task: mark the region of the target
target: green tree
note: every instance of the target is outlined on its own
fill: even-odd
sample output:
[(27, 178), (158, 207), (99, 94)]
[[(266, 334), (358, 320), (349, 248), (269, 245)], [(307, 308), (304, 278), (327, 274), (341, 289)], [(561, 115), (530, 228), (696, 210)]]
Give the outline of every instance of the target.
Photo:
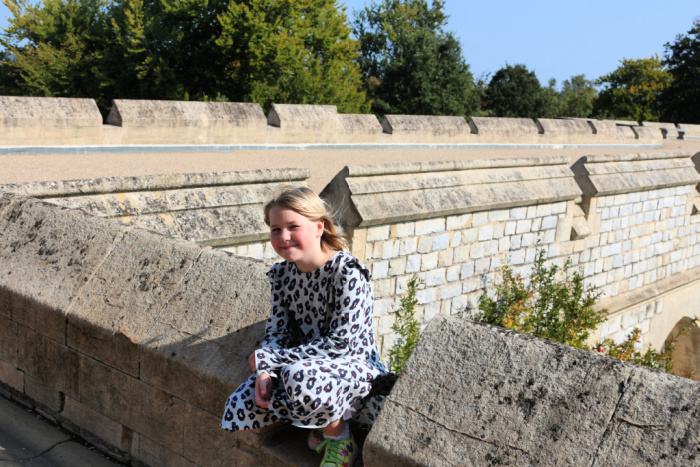
[(0, 37), (0, 43), (6, 50), (0, 66), (0, 85), (2, 94), (55, 97), (81, 97), (94, 98), (104, 106), (106, 102), (103, 96), (105, 90), (110, 88), (110, 81), (101, 65), (109, 38), (109, 24), (106, 12), (107, 0), (44, 0), (40, 5), (34, 5), (25, 0), (4, 0), (12, 16), (8, 19), (9, 24)]
[(365, 92), (360, 89), (362, 81), (358, 64), (359, 54), (357, 42), (350, 38), (350, 31), (344, 11), (339, 11), (334, 0), (250, 0), (238, 2), (231, 1), (226, 11), (221, 15), (222, 35), (217, 41), (228, 60), (225, 67), (228, 84), (223, 93), (232, 98), (238, 95), (247, 100), (260, 103), (266, 110), (272, 103), (335, 104), (341, 112), (367, 112), (369, 108)]
[(444, 1), (434, 0), (430, 6), (426, 0), (384, 0), (374, 2), (358, 13), (353, 25), (355, 36), (359, 39), (361, 46), (360, 64), (369, 96), (373, 101), (372, 110), (375, 114), (472, 115), (478, 108), (478, 98), (474, 92), (473, 78), (462, 56), (461, 46), (452, 33), (443, 30), (448, 17), (443, 13)]
[(530, 118), (541, 117), (546, 118), (556, 116), (557, 104), (553, 87), (551, 82), (549, 90), (543, 89), (534, 72), (529, 70), (523, 64), (507, 65), (496, 72), (492, 78), (485, 93), (486, 109), (492, 112), (495, 117), (511, 117)]
[(687, 34), (677, 36), (675, 42), (665, 44), (665, 55), (664, 64), (668, 67), (668, 71), (672, 78), (671, 84), (664, 89), (661, 96), (664, 120), (679, 123), (689, 123), (700, 124), (700, 21), (695, 21), (693, 26)]
[(586, 79), (584, 74), (572, 76), (569, 80), (565, 80), (562, 84), (562, 89), (560, 93), (560, 100), (562, 104), (561, 111), (561, 116), (566, 117), (586, 118), (590, 117), (593, 111), (593, 101), (598, 94), (593, 82)]
[[(5, 0), (13, 16), (0, 42), (8, 51), (0, 60), (0, 83), (4, 93), (37, 96), (92, 97), (104, 113), (114, 98), (225, 100), (258, 102), (267, 110), (273, 103), (337, 104), (341, 112), (369, 111), (358, 65), (358, 43), (350, 38), (350, 30), (344, 11), (339, 11), (336, 0), (242, 0), (45, 0), (35, 5), (26, 0)], [(17, 59), (10, 62), (9, 53)]]
[(661, 60), (656, 55), (650, 58), (634, 59), (623, 59), (620, 66), (612, 72), (599, 78), (597, 84), (604, 86), (594, 103), (594, 114), (599, 118), (608, 118), (632, 120), (637, 122), (646, 121), (659, 121), (661, 114), (660, 97), (665, 88), (669, 86), (672, 80), (671, 74), (665, 69)]

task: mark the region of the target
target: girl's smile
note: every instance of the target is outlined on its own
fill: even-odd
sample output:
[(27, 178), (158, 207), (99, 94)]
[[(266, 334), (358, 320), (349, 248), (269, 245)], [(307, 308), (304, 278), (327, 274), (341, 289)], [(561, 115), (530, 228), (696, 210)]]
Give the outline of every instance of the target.
[(320, 267), (333, 255), (333, 251), (324, 251), (321, 247), (321, 240), (324, 230), (324, 221), (313, 221), (290, 209), (275, 207), (270, 210), (269, 216), (270, 222), (271, 242), (274, 249), (282, 258), (289, 262), (294, 262), (299, 270), (303, 272), (310, 272)]

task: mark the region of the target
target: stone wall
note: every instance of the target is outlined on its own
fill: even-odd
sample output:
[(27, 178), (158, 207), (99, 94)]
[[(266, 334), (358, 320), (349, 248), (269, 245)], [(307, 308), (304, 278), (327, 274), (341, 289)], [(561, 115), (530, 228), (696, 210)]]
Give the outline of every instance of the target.
[[(418, 313), (424, 324), (438, 314), (468, 316), (476, 310), (478, 297), (488, 290), (501, 266), (508, 265), (526, 278), (530, 273), (538, 248), (544, 248), (549, 259), (562, 267), (568, 259), (574, 267), (582, 269), (586, 282), (600, 288), (607, 299), (648, 286), (664, 279), (700, 267), (700, 216), (697, 212), (699, 176), (688, 153), (654, 155), (590, 156), (575, 164), (576, 177), (563, 158), (520, 159), (460, 162), (401, 164), (348, 167), (331, 182), (321, 194), (338, 207), (344, 202), (342, 224), (352, 236), (352, 252), (370, 266), (374, 280), (377, 327), (384, 354), (392, 346), (394, 314), (409, 278), (415, 273), (426, 284), (418, 293)], [(642, 328), (644, 346), (651, 341), (647, 335), (653, 315), (618, 308), (599, 336), (612, 338), (619, 342), (635, 326)]]
[(269, 287), (264, 263), (136, 228), (23, 196), (2, 193), (0, 197), (0, 393), (23, 400), (63, 426), (77, 432), (124, 461), (157, 466), (188, 465), (256, 465), (243, 463), (246, 439), (218, 429), (223, 401), (250, 373), (246, 358), (260, 342), (269, 308)]
[(94, 101), (90, 99), (0, 97), (0, 131), (3, 145), (35, 146), (134, 145), (166, 145), (207, 145), (224, 146), (214, 150), (226, 150), (225, 146), (262, 145), (362, 144), (380, 148), (382, 144), (477, 145), (507, 144), (520, 145), (643, 145), (661, 146), (661, 134), (646, 127), (636, 127), (636, 123), (580, 119), (548, 120), (472, 117), (468, 122), (461, 116), (386, 115), (381, 124), (374, 115), (338, 114), (335, 105), (306, 105), (274, 104), (266, 119), (259, 104), (244, 103), (194, 102), (115, 99), (105, 125), (101, 125), (101, 116)]
[(102, 118), (95, 101), (91, 99), (69, 98), (53, 98), (0, 96), (0, 140), (2, 145), (35, 145), (39, 139), (43, 145), (80, 144), (98, 144), (103, 141), (102, 126)]
[[(463, 405), (464, 397), (492, 397), (482, 389), (509, 381), (500, 398), (518, 424), (496, 424), (483, 433), (470, 455), (486, 456), (494, 443), (512, 459), (527, 459), (532, 446), (546, 445), (552, 459), (566, 458), (568, 450), (558, 440), (568, 440), (572, 420), (604, 418), (603, 439), (592, 425), (585, 437), (598, 440), (599, 460), (616, 453), (634, 465), (641, 451), (626, 441), (643, 435), (655, 453), (669, 455), (658, 438), (684, 440), (685, 418), (674, 415), (684, 406), (697, 424), (696, 407), (686, 403), (688, 394), (697, 394), (697, 384), (680, 380), (503, 331), (477, 334), (483, 358), (478, 360), (450, 336), (475, 332), (466, 321), (445, 321), (443, 317), (469, 317), (503, 264), (528, 277), (539, 247), (555, 265), (569, 261), (606, 294), (602, 305), (612, 312), (597, 336), (620, 340), (635, 326), (643, 330), (643, 344), (659, 345), (677, 323), (695, 311), (700, 295), (700, 176), (689, 154), (588, 156), (569, 168), (568, 157), (560, 157), (355, 166), (345, 168), (321, 194), (341, 211), (341, 222), (352, 242), (352, 251), (372, 270), (377, 331), (384, 354), (395, 340), (390, 326), (409, 277), (416, 273), (426, 284), (419, 292), (418, 315), (424, 325), (438, 318), (426, 335), (427, 349), (414, 358), (431, 371), (403, 377), (386, 414), (387, 423), (411, 428), (398, 435), (379, 421), (368, 440), (364, 465), (381, 465), (387, 450), (383, 435), (396, 447), (409, 437), (416, 458), (465, 444), (454, 428), (425, 400), (434, 400), (452, 419), (473, 420), (473, 414), (456, 410), (439, 390), (430, 397), (411, 398), (410, 394), (429, 394), (443, 373), (432, 357), (459, 363), (446, 386), (461, 394), (460, 410), (494, 405)], [(245, 358), (259, 343), (269, 309), (268, 264), (245, 255), (272, 259), (260, 207), (275, 185), (289, 180), (304, 185), (307, 169), (121, 178), (1, 186), (0, 203), (0, 393), (27, 403), (121, 459), (151, 465), (305, 465), (309, 453), (291, 456), (304, 442), (298, 431), (233, 436), (218, 430), (218, 419), (224, 398), (250, 373)], [(561, 418), (561, 397), (534, 401), (535, 390), (567, 395), (593, 374), (599, 381)], [(540, 426), (554, 430), (545, 443), (522, 441), (518, 433), (537, 433)], [(625, 420), (657, 427), (626, 436)], [(628, 406), (648, 409), (651, 419), (630, 418)], [(615, 396), (622, 382), (637, 399), (633, 401)], [(426, 414), (440, 425), (433, 430), (420, 430)], [(241, 257), (206, 245), (226, 246)], [(666, 388), (663, 399), (655, 396), (654, 387)], [(674, 459), (686, 459), (681, 443)], [(575, 446), (594, 446), (582, 436)], [(433, 442), (415, 435), (434, 433)], [(636, 404), (647, 395), (657, 402)], [(573, 365), (583, 370), (570, 380)], [(516, 366), (506, 364), (521, 354)]]
[(105, 139), (111, 144), (195, 144), (254, 143), (266, 140), (267, 134), (267, 120), (259, 104), (246, 103), (198, 102), (191, 101), (183, 102), (171, 101), (115, 99), (107, 119)]
[(305, 185), (310, 173), (308, 169), (264, 169), (250, 171), (191, 174), (176, 174), (63, 181), (36, 182), (0, 185), (0, 192), (18, 193), (68, 207), (81, 209), (93, 215), (115, 219), (124, 224), (142, 228), (259, 259), (270, 259), (276, 256), (269, 242), (269, 230), (263, 219), (263, 206), (270, 198), (275, 187), (284, 184)]
[(591, 353), (478, 323), (440, 316), (428, 325), (366, 441), (363, 453), (365, 465), (476, 465), (606, 466), (697, 465), (700, 457), (697, 447), (697, 437), (700, 430), (700, 383), (662, 373)]

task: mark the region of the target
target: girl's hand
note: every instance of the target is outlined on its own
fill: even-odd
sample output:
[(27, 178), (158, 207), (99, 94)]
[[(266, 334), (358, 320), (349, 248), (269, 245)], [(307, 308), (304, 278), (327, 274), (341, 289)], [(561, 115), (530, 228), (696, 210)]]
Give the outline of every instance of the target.
[(257, 405), (263, 408), (269, 407), (272, 390), (272, 381), (270, 375), (266, 373), (262, 373), (256, 377), (255, 392), (255, 401)]
[(255, 373), (256, 373), (257, 370), (255, 362), (255, 352), (251, 353), (248, 359), (248, 362), (252, 372)]

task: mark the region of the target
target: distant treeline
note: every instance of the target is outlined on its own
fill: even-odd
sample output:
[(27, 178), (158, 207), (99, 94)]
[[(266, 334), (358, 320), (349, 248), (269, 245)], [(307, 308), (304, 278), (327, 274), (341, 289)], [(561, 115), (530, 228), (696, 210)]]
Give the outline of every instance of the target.
[(495, 72), (474, 78), (463, 55), (459, 40), (445, 28), (444, 0), (376, 0), (350, 18), (336, 0), (185, 0), (44, 0), (33, 5), (25, 0), (4, 0), (11, 13), (8, 27), (0, 35), (0, 95), (63, 97), (87, 97), (95, 99), (103, 113), (109, 109), (112, 98), (257, 102), (267, 111), (273, 103), (334, 104), (341, 113), (354, 113), (521, 117), (571, 117), (700, 123), (700, 22), (665, 46), (664, 57), (622, 59), (617, 70), (590, 81), (583, 74), (570, 77), (559, 89), (553, 79), (544, 87), (524, 64), (508, 65)]

